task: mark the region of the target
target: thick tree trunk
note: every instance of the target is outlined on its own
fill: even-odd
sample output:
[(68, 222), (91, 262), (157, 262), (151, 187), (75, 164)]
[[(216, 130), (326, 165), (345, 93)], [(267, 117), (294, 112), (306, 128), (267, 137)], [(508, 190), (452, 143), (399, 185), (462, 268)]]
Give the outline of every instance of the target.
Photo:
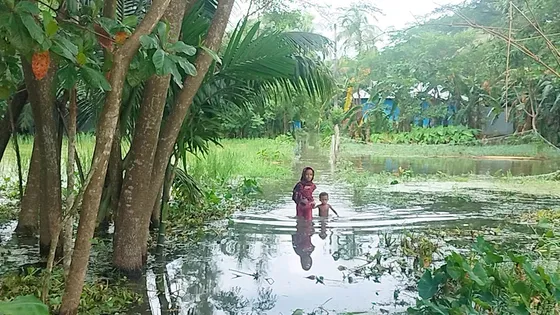
[[(57, 232), (60, 228), (62, 211), (61, 190), (61, 181), (60, 176), (61, 172), (60, 157), (60, 153), (58, 141), (59, 137), (58, 115), (55, 98), (55, 90), (54, 81), (56, 70), (56, 65), (51, 63), (47, 75), (41, 80), (36, 80), (32, 71), (31, 66), (26, 60), (22, 59), (25, 80), (33, 113), (36, 129), (36, 135), (41, 164), (40, 169), (41, 209), (40, 222), (41, 226), (48, 225), (49, 236), (45, 233), (41, 233), (40, 238), (40, 253), (43, 255), (48, 255), (51, 242), (51, 236), (58, 234)], [(47, 222), (44, 221), (48, 218)]]
[[(40, 198), (40, 176), (41, 166), (39, 149), (37, 137), (34, 140), (32, 153), (29, 168), (24, 196), (21, 203), (21, 207), (18, 218), (18, 224), (16, 228), (16, 233), (21, 236), (33, 236), (37, 234), (39, 226)], [(45, 229), (42, 233), (46, 233), (41, 239), (50, 238), (49, 235), (48, 225), (44, 225)], [(49, 220), (45, 216), (44, 220)], [(45, 215), (46, 215), (46, 212), (41, 212)]]
[(91, 239), (94, 233), (99, 206), (109, 158), (117, 125), (122, 97), (122, 92), (130, 63), (140, 45), (140, 36), (149, 34), (163, 15), (171, 0), (154, 0), (148, 12), (134, 32), (115, 53), (111, 71), (110, 82), (112, 89), (107, 93), (97, 130), (95, 151), (93, 156), (92, 165), (84, 191), (79, 223), (69, 275), (65, 284), (65, 290), (60, 311), (60, 315), (72, 315), (77, 314), (87, 268), (91, 246)]
[[(183, 122), (188, 113), (193, 100), (212, 62), (212, 57), (204, 50), (199, 50), (195, 64), (197, 71), (197, 75), (187, 77), (184, 83), (184, 87), (178, 96), (174, 107), (167, 119), (164, 127), (161, 132), (157, 147), (152, 176), (152, 188), (148, 193), (153, 203), (159, 191), (159, 187), (162, 187), (164, 180), (166, 166), (173, 152), (173, 149)], [(220, 46), (234, 2), (234, 0), (219, 0), (218, 7), (203, 45), (213, 51), (217, 51)], [(144, 233), (144, 243), (147, 241), (148, 233)]]
[[(153, 75), (147, 82), (144, 89), (144, 95), (136, 125), (128, 157), (130, 162), (127, 166), (115, 222), (114, 247), (113, 265), (131, 276), (137, 276), (145, 262), (147, 253), (147, 244), (143, 241), (143, 234), (147, 234), (149, 220), (155, 202), (147, 193), (152, 186), (151, 178), (155, 153), (164, 109), (170, 82), (170, 75), (158, 76)], [(182, 0), (172, 0), (163, 18), (169, 23), (169, 41), (177, 41), (181, 30), (181, 25), (186, 9), (186, 2)]]
[(1, 161), (10, 139), (12, 132), (10, 117), (10, 112), (16, 125), (16, 127), (20, 115), (24, 107), (27, 102), (28, 97), (28, 93), (25, 85), (18, 86), (18, 91), (13, 97), (9, 104), (9, 107), (4, 116), (0, 121), (0, 161)]

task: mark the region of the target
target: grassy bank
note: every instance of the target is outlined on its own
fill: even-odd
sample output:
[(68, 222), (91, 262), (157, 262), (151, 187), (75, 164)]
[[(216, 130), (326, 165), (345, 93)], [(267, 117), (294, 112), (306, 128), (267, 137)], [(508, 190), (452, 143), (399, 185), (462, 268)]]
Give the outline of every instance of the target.
[[(202, 193), (198, 195), (192, 195), (192, 191), (184, 191), (190, 187), (176, 186), (174, 199), (189, 204), (188, 208), (183, 204), (175, 207), (186, 220), (189, 214), (197, 213), (202, 215), (191, 216), (189, 223), (201, 224), (204, 218), (223, 218), (239, 207), (240, 200), (245, 200), (251, 194), (258, 190), (259, 183), (264, 182), (270, 183), (291, 176), (291, 165), (294, 156), (293, 141), (287, 137), (280, 137), (276, 139), (225, 139), (221, 141), (221, 146), (211, 145), (207, 155), (196, 155), (189, 154), (186, 163), (187, 173), (194, 178)], [(0, 163), (0, 171), (3, 177), (0, 183), (0, 200), (14, 201), (18, 197), (17, 190), (17, 165), (14, 151), (11, 145), (6, 151)], [(95, 137), (90, 134), (79, 134), (77, 141), (77, 149), (86, 173), (89, 168), (95, 144)], [(33, 148), (33, 137), (19, 137), (20, 149), (23, 167), (24, 181)], [(4, 204), (0, 206), (0, 218), (4, 221), (15, 218), (16, 211)], [(123, 143), (123, 155), (130, 145)], [(62, 178), (65, 179), (65, 170), (63, 157)], [(178, 166), (183, 170), (185, 165), (181, 161)], [(66, 149), (66, 142), (63, 142), (63, 154)], [(227, 198), (229, 202), (221, 202)], [(194, 199), (198, 203), (194, 207)]]
[(554, 148), (544, 144), (493, 145), (428, 145), (406, 144), (363, 144), (352, 142), (346, 142), (341, 145), (341, 156), (347, 156), (370, 155), (391, 157), (392, 156), (413, 157), (496, 157), (523, 157), (539, 159), (545, 159), (560, 158), (560, 152)]
[(280, 139), (276, 140), (268, 139), (226, 139), (221, 142), (221, 147), (216, 145), (211, 146), (209, 154), (205, 156), (198, 157), (193, 155), (189, 155), (188, 160), (188, 172), (196, 178), (201, 180), (218, 178), (226, 180), (235, 177), (244, 177), (269, 180), (278, 179), (291, 175), (291, 170), (290, 165), (293, 160), (294, 154), (292, 142)]
[[(262, 178), (276, 178), (290, 174), (287, 168), (293, 159), (293, 143), (287, 139), (282, 137), (277, 139), (225, 139), (221, 141), (221, 146), (211, 144), (209, 154), (205, 156), (188, 155), (188, 170), (194, 176), (200, 178), (206, 176), (228, 178), (234, 176)], [(91, 134), (78, 134), (77, 139), (77, 151), (86, 172), (89, 168), (95, 145), (95, 136)], [(0, 163), (0, 173), (4, 176), (17, 176), (17, 170), (16, 155), (10, 143)], [(33, 141), (32, 136), (20, 136), (18, 139), (20, 148), (20, 152), (24, 173), (26, 173), (32, 155)], [(129, 143), (123, 141), (123, 157), (129, 148)], [(64, 155), (67, 150), (67, 142), (63, 141), (63, 157), (62, 161), (64, 166)], [(63, 166), (63, 176), (65, 176), (65, 171)]]

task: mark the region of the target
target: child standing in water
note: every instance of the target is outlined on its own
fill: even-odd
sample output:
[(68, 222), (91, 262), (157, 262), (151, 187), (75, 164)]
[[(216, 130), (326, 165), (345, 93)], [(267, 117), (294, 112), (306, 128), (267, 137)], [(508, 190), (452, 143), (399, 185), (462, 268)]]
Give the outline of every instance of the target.
[(339, 216), (337, 212), (334, 210), (330, 204), (328, 204), (329, 198), (328, 193), (322, 191), (319, 195), (320, 204), (315, 207), (319, 209), (319, 216), (322, 217), (328, 217), (329, 215), (329, 210), (331, 210), (338, 216)]
[(314, 200), (312, 195), (317, 186), (313, 183), (314, 175), (314, 170), (310, 167), (305, 167), (302, 172), (301, 179), (295, 186), (293, 190), (293, 194), (292, 199), (296, 204), (296, 213), (297, 217), (301, 217), (307, 220), (312, 220), (312, 211), (315, 206)]

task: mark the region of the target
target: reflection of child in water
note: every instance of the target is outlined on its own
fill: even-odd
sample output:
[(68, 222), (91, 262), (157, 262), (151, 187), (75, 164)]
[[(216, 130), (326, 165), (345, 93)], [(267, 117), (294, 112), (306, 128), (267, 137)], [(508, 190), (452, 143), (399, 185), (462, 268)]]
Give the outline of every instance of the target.
[(326, 229), (327, 227), (327, 222), (326, 218), (321, 218), (320, 225), (320, 231), (319, 235), (322, 240), (326, 239), (327, 235)]
[(338, 216), (339, 216), (337, 212), (334, 210), (330, 204), (328, 204), (329, 199), (329, 195), (325, 192), (321, 192), (319, 196), (320, 204), (315, 207), (320, 210), (319, 211), (319, 216), (322, 217), (328, 217), (329, 215), (329, 210), (331, 210)]
[(292, 245), (296, 253), (300, 258), (301, 265), (303, 270), (307, 271), (311, 269), (312, 265), (312, 261), (311, 254), (314, 250), (315, 246), (311, 242), (311, 237), (313, 233), (313, 228), (312, 221), (307, 220), (303, 219), (297, 219), (296, 232), (292, 237)]

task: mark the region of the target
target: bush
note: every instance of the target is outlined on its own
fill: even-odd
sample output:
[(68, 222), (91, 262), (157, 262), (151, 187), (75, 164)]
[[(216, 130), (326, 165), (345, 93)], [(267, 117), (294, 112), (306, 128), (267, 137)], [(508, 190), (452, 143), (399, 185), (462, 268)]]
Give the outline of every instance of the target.
[(471, 129), (461, 126), (440, 126), (432, 128), (422, 128), (418, 127), (414, 128), (410, 132), (373, 134), (370, 140), (375, 143), (396, 144), (422, 144), (427, 145), (448, 144), (457, 145), (474, 144), (478, 141), (476, 137), (479, 131), (475, 129)]
[(543, 266), (533, 263), (529, 257), (511, 252), (505, 252), (498, 250), (480, 236), (474, 245), (471, 253), (463, 254), (453, 253), (446, 257), (445, 264), (436, 270), (426, 270), (418, 283), (419, 298), (415, 307), (408, 308), (408, 314), (544, 314), (554, 314), (558, 311), (560, 296), (560, 273), (547, 270)]

